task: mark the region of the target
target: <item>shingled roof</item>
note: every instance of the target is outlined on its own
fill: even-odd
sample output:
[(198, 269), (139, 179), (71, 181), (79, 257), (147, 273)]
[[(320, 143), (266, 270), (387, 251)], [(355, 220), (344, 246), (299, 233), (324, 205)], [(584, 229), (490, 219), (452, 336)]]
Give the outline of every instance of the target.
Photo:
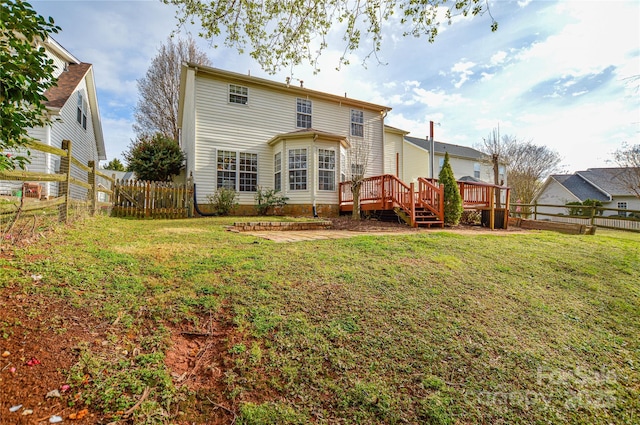
[(623, 173), (629, 173), (634, 172), (634, 169), (628, 168), (590, 168), (584, 171), (579, 171), (573, 174), (559, 174), (550, 176), (583, 202), (587, 199), (591, 199), (609, 202), (615, 196), (633, 196), (634, 194), (628, 189), (620, 178)]
[[(482, 159), (485, 155), (481, 152), (470, 147), (434, 141), (434, 151), (436, 155), (440, 154), (444, 155), (447, 151), (450, 156), (469, 159), (478, 160)], [(425, 150), (430, 150), (430, 142), (425, 139), (407, 136), (404, 136), (405, 140)]]
[(88, 63), (84, 63), (74, 64), (72, 63), (68, 65), (68, 70), (62, 72), (58, 78), (57, 84), (44, 93), (48, 100), (45, 104), (48, 108), (52, 108), (57, 109), (62, 108), (77, 87), (90, 69), (92, 65)]

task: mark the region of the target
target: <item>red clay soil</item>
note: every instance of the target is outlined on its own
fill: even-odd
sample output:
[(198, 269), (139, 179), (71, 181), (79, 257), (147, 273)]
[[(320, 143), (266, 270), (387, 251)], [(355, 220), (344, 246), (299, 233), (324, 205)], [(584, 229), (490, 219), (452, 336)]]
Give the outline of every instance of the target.
[[(80, 395), (74, 388), (65, 389), (66, 377), (64, 373), (77, 361), (77, 354), (74, 349), (80, 341), (97, 341), (104, 337), (97, 329), (100, 325), (91, 321), (88, 314), (68, 305), (64, 302), (36, 295), (27, 295), (18, 289), (10, 287), (0, 288), (0, 424), (47, 424), (52, 416), (60, 416), (68, 424), (70, 415), (77, 414), (83, 407), (73, 408), (68, 407), (69, 403)], [(71, 421), (80, 424), (99, 423), (101, 415), (89, 411), (83, 419)], [(58, 390), (60, 397), (46, 397), (53, 390)]]

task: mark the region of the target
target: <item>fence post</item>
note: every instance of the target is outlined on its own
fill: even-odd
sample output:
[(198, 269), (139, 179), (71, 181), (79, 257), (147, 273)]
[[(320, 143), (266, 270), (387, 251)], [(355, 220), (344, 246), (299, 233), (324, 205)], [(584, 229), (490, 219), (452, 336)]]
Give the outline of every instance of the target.
[(590, 225), (593, 226), (594, 226), (595, 221), (596, 209), (597, 207), (595, 205), (591, 207), (590, 214)]
[(537, 220), (537, 202), (538, 204), (537, 199), (534, 203), (534, 220)]
[(415, 203), (414, 186), (415, 186), (413, 182), (411, 182), (410, 185), (410, 194), (411, 222), (411, 226), (413, 227), (417, 227), (415, 209)]
[(59, 183), (59, 191), (58, 196), (65, 196), (64, 202), (60, 209), (59, 216), (59, 221), (68, 224), (69, 220), (70, 194), (71, 166), (72, 144), (71, 140), (63, 140), (61, 148), (66, 151), (67, 155), (60, 158), (60, 174), (65, 175), (65, 180)]
[(96, 165), (96, 161), (90, 160), (92, 161), (88, 161), (88, 167), (92, 169), (89, 173), (89, 180), (88, 182), (91, 186), (90, 192), (91, 200), (91, 216), (95, 216), (97, 209), (97, 199), (98, 193), (97, 188)]

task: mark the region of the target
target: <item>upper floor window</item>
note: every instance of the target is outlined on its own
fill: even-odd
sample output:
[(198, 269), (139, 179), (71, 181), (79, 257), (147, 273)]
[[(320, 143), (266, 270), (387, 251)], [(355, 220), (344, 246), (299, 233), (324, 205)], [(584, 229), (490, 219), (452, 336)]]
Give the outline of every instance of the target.
[(291, 149), (289, 152), (289, 190), (307, 190), (307, 149)]
[(318, 188), (320, 190), (327, 190), (331, 191), (335, 190), (335, 151), (324, 149), (318, 149), (318, 179), (319, 183)]
[(85, 130), (87, 127), (87, 115), (88, 105), (81, 92), (78, 92), (77, 99), (77, 121)]
[(503, 184), (504, 184), (505, 177), (505, 173), (506, 171), (505, 166), (499, 166), (499, 179), (502, 185)]
[(243, 104), (244, 105), (248, 103), (248, 89), (247, 87), (231, 84), (229, 86), (229, 103)]
[(364, 133), (363, 128), (364, 120), (363, 111), (355, 110), (351, 109), (351, 135), (358, 137), (363, 137)]
[(440, 157), (439, 160), (439, 172), (441, 171), (444, 165), (444, 157)]
[(479, 179), (481, 175), (481, 164), (479, 163), (474, 163), (474, 173), (473, 177)]
[(297, 112), (296, 121), (296, 126), (299, 128), (312, 128), (312, 102), (309, 100), (297, 98), (296, 105)]

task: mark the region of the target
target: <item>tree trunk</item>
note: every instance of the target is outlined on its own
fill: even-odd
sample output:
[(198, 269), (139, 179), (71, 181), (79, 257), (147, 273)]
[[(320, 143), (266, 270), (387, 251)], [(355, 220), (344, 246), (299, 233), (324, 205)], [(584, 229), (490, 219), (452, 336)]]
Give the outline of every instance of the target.
[(360, 220), (361, 216), (360, 199), (360, 193), (362, 184), (360, 180), (359, 182), (352, 182), (351, 188), (353, 200), (352, 220)]

